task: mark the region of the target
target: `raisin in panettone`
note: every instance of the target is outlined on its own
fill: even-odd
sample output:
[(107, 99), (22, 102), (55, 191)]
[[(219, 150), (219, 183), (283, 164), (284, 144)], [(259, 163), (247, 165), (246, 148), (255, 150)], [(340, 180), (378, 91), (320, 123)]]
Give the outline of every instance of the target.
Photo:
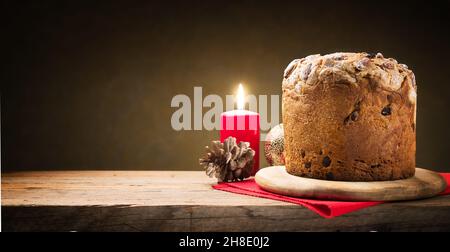
[(319, 179), (351, 181), (374, 181), (403, 179), (413, 176), (415, 171), (416, 132), (416, 93), (417, 89), (413, 72), (406, 66), (391, 58), (384, 58), (382, 54), (354, 53), (335, 53), (326, 55), (313, 55), (292, 61), (284, 71), (282, 109), (283, 115), (285, 151), (285, 163), (287, 172), (294, 175)]

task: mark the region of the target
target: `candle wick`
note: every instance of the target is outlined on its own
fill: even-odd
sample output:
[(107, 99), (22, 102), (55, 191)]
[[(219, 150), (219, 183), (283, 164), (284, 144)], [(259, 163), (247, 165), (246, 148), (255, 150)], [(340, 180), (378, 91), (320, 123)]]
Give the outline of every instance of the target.
[(242, 84), (239, 84), (237, 95), (237, 106), (239, 110), (243, 110), (245, 106), (245, 101), (244, 90)]

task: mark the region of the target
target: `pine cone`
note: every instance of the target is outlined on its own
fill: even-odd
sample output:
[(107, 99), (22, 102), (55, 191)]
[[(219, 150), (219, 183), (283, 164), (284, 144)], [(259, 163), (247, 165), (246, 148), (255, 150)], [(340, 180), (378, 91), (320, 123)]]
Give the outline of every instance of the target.
[(243, 179), (251, 176), (252, 167), (253, 167), (255, 151), (250, 148), (250, 144), (247, 142), (241, 142), (236, 145), (236, 138), (232, 137), (228, 137), (222, 144), (220, 141), (212, 141), (211, 147), (206, 146), (207, 152), (206, 157), (199, 159), (199, 163), (206, 169), (206, 174), (210, 177), (217, 177), (218, 182), (243, 180)]

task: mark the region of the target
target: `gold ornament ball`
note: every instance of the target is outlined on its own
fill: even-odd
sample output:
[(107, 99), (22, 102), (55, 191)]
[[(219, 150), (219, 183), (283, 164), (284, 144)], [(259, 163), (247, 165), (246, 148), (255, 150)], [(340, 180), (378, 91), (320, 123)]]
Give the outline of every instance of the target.
[(265, 141), (264, 145), (265, 157), (267, 161), (270, 166), (285, 165), (284, 150), (284, 133), (283, 124), (279, 124), (271, 129), (267, 135)]

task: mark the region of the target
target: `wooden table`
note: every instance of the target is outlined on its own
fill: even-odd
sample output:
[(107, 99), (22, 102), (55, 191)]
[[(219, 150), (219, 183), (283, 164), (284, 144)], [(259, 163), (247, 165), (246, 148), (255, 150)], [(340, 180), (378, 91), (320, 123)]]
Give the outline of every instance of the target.
[(332, 219), (325, 219), (302, 206), (265, 199), (235, 194), (211, 189), (214, 180), (207, 177), (203, 172), (197, 171), (54, 171), (50, 172), (18, 172), (2, 174), (2, 231), (9, 231), (445, 231), (450, 231), (450, 196), (442, 196), (424, 200), (384, 204), (364, 209)]

